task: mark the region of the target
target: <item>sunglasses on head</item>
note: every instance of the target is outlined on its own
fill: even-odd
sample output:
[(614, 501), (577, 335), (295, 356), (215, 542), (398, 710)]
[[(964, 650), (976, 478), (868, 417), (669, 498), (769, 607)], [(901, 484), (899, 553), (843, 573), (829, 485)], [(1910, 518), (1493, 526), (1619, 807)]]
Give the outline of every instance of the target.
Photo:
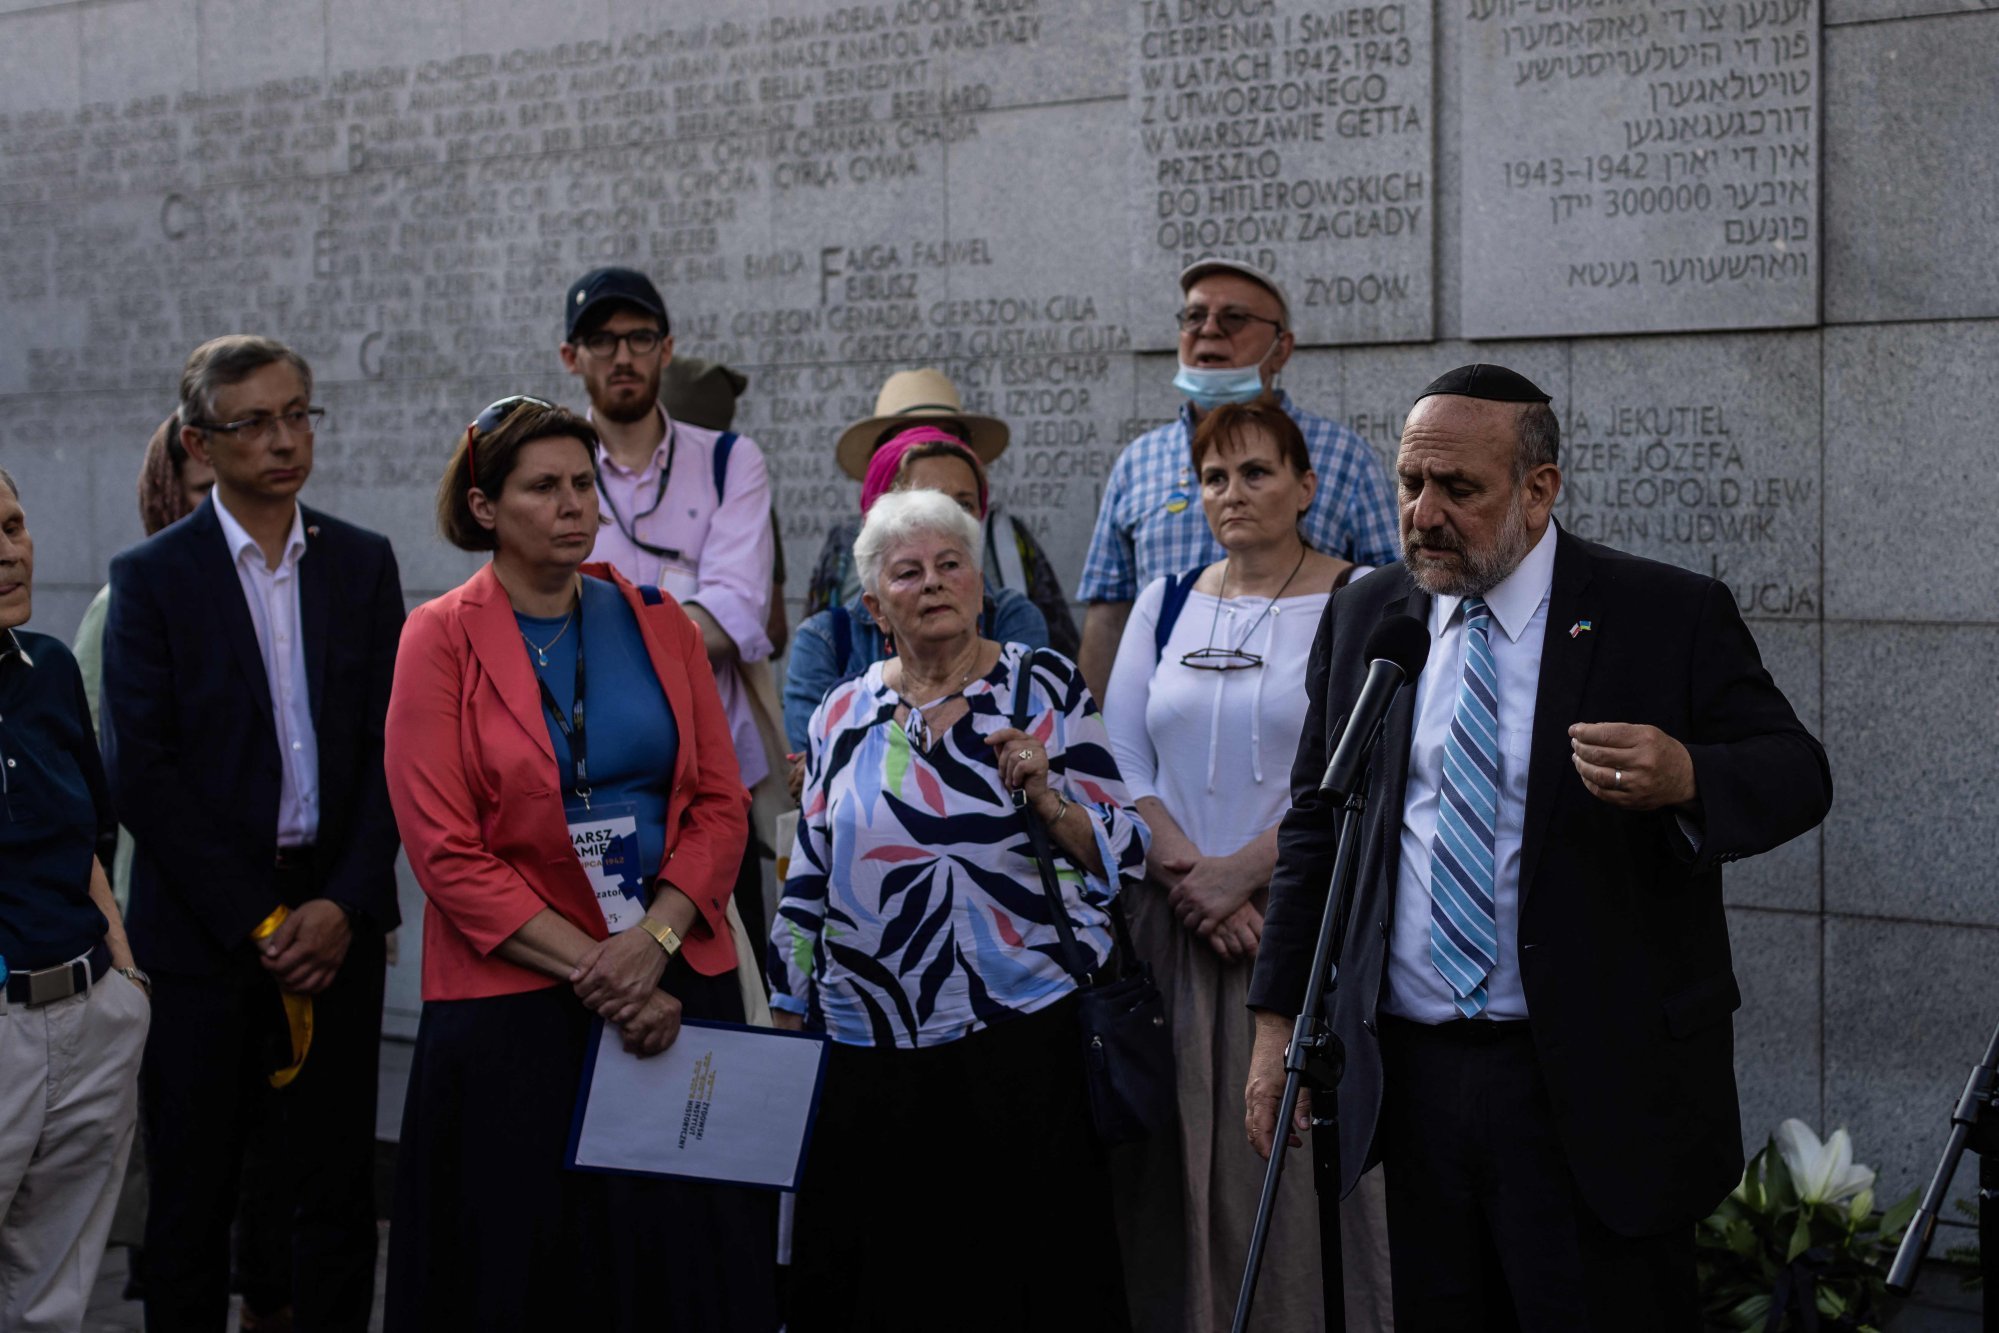
[(472, 487), (476, 487), (476, 439), (497, 430), (515, 410), (526, 404), (552, 411), (554, 405), (530, 395), (513, 395), (496, 401), (487, 406), (467, 427), (466, 446), (468, 457), (468, 478)]

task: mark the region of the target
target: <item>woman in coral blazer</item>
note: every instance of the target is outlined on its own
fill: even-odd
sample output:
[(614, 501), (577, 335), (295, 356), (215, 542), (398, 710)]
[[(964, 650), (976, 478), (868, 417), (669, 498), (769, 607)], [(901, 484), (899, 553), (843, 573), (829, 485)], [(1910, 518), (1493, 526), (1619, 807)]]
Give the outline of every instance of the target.
[(407, 621), (387, 722), (387, 777), (404, 844), (424, 894), (423, 1009), (404, 1118), (393, 1220), (386, 1316), (389, 1329), (521, 1329), (557, 1327), (772, 1330), (774, 1211), (769, 1196), (724, 1186), (578, 1173), (561, 1166), (595, 1014), (616, 1028), (627, 1049), (646, 1057), (673, 1043), (683, 1016), (741, 1022), (745, 1016), (727, 910), (747, 834), (747, 799), (699, 631), (666, 593), (636, 589), (607, 566), (585, 565), (599, 526), (595, 432), (583, 419), (533, 398), (496, 402), (469, 427), (439, 486), (439, 527), (457, 547), (494, 552), (491, 563)]

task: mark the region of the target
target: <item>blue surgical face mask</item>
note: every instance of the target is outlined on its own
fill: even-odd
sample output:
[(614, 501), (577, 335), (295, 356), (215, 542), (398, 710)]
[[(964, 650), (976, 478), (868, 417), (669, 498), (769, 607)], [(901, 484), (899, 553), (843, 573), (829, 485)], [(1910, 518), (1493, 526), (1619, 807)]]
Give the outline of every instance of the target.
[(1204, 412), (1225, 404), (1250, 402), (1265, 391), (1260, 366), (1278, 346), (1279, 338), (1259, 362), (1239, 367), (1203, 368), (1180, 362), (1172, 385)]

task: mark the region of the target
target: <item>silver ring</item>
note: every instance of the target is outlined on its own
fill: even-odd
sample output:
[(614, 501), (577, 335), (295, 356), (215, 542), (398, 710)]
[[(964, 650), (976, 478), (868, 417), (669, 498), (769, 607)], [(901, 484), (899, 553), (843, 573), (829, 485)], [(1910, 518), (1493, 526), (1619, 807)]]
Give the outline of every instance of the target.
[(1614, 770), (1614, 786), (1621, 788), (1621, 781), (1622, 777), (1621, 770)]
[(1031, 749), (1023, 749), (1017, 752), (1017, 758), (1024, 760), (1032, 758), (1034, 753)]

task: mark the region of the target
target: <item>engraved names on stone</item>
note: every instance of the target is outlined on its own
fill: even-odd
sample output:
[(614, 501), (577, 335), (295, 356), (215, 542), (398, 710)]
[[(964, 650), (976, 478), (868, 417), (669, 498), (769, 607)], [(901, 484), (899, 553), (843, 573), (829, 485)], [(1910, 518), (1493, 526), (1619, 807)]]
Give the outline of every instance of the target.
[(1463, 116), (1461, 235), (1464, 333), (1470, 337), (1531, 336), (1804, 325), (1818, 316), (1819, 0), (1455, 0), (1465, 7), (1457, 84)]
[[(1298, 341), (1309, 344), (1425, 340), (1433, 333), (1432, 7), (1412, 0), (1321, 6), (1297, 0), (1139, 0), (1130, 8), (1133, 316), (1146, 348), (1172, 347), (1171, 311), (1178, 271), (1197, 258), (1215, 253), (1256, 263), (1286, 284)], [(1135, 312), (1154, 310), (1159, 319), (1138, 321)]]
[(1564, 483), (1557, 520), (1577, 536), (1708, 574), (1727, 583), (1745, 617), (1814, 620), (1821, 614), (1821, 448), (1816, 389), (1816, 347), (1810, 334), (1755, 335), (1593, 343), (1578, 350), (1561, 452)]
[[(561, 290), (584, 268), (618, 262), (648, 270), (668, 296), (679, 351), (728, 361), (752, 375), (741, 423), (766, 443), (801, 585), (819, 532), (852, 506), (854, 489), (831, 465), (831, 441), (895, 368), (943, 363), (983, 408), (1010, 420), (1016, 442), (996, 474), (996, 492), (1056, 540), (1065, 569), (1075, 564), (1114, 440), (1129, 341), (1121, 315), (1048, 268), (1030, 248), (990, 235), (968, 200), (957, 228), (944, 225), (944, 153), (976, 145), (995, 90), (949, 76), (1002, 49), (1031, 55), (1041, 38), (1040, 0), (902, 0), (746, 20), (706, 20), (554, 46), (483, 52), (0, 117), (0, 272), (16, 331), (0, 348), (0, 392), (139, 389), (169, 400), (173, 377), (191, 345), (222, 330), (254, 327), (285, 337), (312, 359), (335, 417), (323, 434), (320, 486), (350, 494), (358, 517), (402, 512), (402, 496), (427, 492), (451, 434), (490, 396), (525, 389), (575, 401), (581, 394), (555, 361)], [(400, 544), (432, 545), (426, 522), (389, 525)], [(157, 413), (145, 410), (127, 423), (133, 457)]]

